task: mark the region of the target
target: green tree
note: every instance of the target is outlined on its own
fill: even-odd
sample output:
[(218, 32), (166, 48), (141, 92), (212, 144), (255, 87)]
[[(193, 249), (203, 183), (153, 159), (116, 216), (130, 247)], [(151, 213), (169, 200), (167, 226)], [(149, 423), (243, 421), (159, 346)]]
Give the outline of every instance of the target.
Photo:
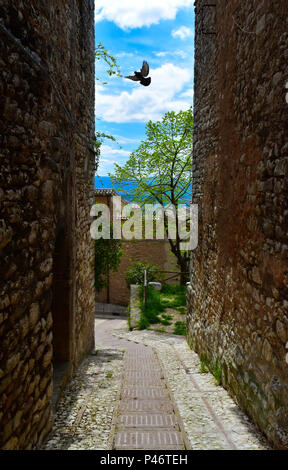
[[(110, 77), (114, 75), (121, 77), (122, 77), (120, 70), (120, 66), (118, 65), (116, 60), (108, 51), (100, 41), (96, 46), (95, 49), (95, 60), (98, 61), (104, 61), (108, 67), (106, 70), (106, 72)], [(96, 80), (100, 80), (99, 77), (96, 76)], [(107, 82), (102, 82), (103, 84), (107, 84)]]
[[(133, 197), (133, 200), (143, 206), (146, 203), (158, 203), (162, 205), (172, 205), (177, 208), (179, 204), (183, 203), (183, 197), (191, 198), (192, 166), (193, 119), (192, 107), (186, 111), (174, 112), (167, 112), (161, 121), (154, 122), (149, 121), (146, 127), (146, 138), (135, 151), (131, 153), (130, 157), (123, 167), (115, 163), (115, 173), (109, 175), (113, 183), (118, 185), (120, 192)], [(169, 238), (170, 247), (172, 252), (176, 257), (181, 273), (181, 281), (183, 284), (186, 278), (185, 274), (188, 270), (189, 255), (187, 251), (181, 251), (180, 246), (181, 241), (178, 221), (176, 218), (176, 240)], [(167, 217), (165, 217), (164, 224), (167, 236), (168, 230)]]
[(122, 255), (123, 253), (122, 248), (122, 244), (121, 240), (113, 239), (105, 239), (101, 238), (95, 241), (95, 261), (94, 265), (95, 279), (95, 287), (97, 291), (101, 291), (102, 287), (107, 287), (107, 303), (111, 302), (110, 301), (110, 291), (109, 293), (110, 273), (112, 271), (117, 271), (120, 264)]

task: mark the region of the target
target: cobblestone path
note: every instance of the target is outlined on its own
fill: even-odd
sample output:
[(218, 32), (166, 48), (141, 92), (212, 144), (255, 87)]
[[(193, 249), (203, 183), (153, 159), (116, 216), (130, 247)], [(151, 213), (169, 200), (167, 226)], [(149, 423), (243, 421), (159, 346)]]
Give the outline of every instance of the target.
[(140, 449), (182, 449), (203, 450), (218, 449), (263, 450), (269, 448), (267, 442), (237, 406), (222, 387), (216, 385), (212, 374), (201, 374), (199, 357), (188, 347), (184, 337), (145, 331), (128, 331), (126, 320), (103, 320), (97, 319), (95, 323), (95, 333), (96, 353), (85, 359), (66, 391), (59, 404), (52, 433), (43, 448), (48, 450), (55, 449), (99, 449), (103, 450)]

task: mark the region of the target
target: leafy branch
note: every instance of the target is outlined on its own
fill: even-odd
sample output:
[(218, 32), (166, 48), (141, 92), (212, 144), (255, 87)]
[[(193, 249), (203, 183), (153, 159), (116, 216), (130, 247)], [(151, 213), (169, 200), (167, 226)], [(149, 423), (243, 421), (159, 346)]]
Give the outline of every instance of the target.
[[(120, 69), (120, 67), (117, 63), (116, 59), (110, 54), (109, 55), (108, 49), (105, 48), (101, 42), (100, 42), (96, 45), (95, 52), (95, 60), (104, 60), (104, 62), (108, 65), (108, 69), (106, 71), (107, 73), (110, 77), (116, 75), (114, 76), (122, 77)], [(95, 80), (100, 80), (97, 76)], [(107, 84), (107, 82), (102, 82), (102, 84)]]

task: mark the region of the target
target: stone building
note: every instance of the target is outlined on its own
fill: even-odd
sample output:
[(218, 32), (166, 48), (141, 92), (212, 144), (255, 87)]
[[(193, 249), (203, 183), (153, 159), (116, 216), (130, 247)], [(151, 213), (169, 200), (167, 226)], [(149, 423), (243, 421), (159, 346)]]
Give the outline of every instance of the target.
[(286, 98), (288, 77), (288, 26), (287, 1), (253, 0), (215, 0), (211, 2), (196, 0), (195, 99), (194, 103), (195, 123), (193, 177), (193, 202), (199, 204), (199, 246), (192, 254), (191, 269), (191, 284), (188, 288), (189, 311), (188, 316), (188, 338), (191, 345), (212, 367), (217, 360), (222, 368), (223, 385), (278, 449), (288, 449), (288, 365), (287, 361), (288, 333), (288, 245), (287, 237), (288, 223), (288, 103)]
[[(0, 0), (0, 145), (1, 149), (0, 174), (0, 449), (30, 449), (39, 446), (51, 427), (53, 419), (51, 398), (62, 386), (85, 353), (93, 347), (94, 294), (93, 289), (93, 243), (89, 231), (91, 220), (89, 214), (93, 199), (94, 154), (93, 149), (94, 123), (94, 0)], [(57, 380), (57, 388), (53, 379), (53, 363)]]
[[(122, 255), (120, 264), (118, 270), (109, 272), (109, 279), (108, 283), (100, 292), (96, 292), (96, 302), (103, 303), (108, 303), (123, 306), (127, 306), (130, 299), (130, 290), (127, 285), (125, 279), (127, 271), (133, 262), (140, 261), (144, 263), (150, 263), (159, 267), (159, 269), (166, 272), (162, 274), (165, 279), (173, 278), (173, 282), (179, 282), (180, 276), (172, 275), (179, 272), (179, 268), (176, 257), (171, 251), (170, 245), (168, 239), (154, 239), (150, 240), (140, 239), (133, 239), (131, 240), (122, 240)], [(113, 211), (112, 196), (120, 196), (112, 189), (103, 188), (99, 189), (95, 189), (95, 203), (104, 204), (109, 207), (112, 221), (113, 217)], [(121, 198), (121, 203), (122, 211), (126, 203), (125, 198)], [(122, 217), (122, 221), (125, 222), (125, 217)]]

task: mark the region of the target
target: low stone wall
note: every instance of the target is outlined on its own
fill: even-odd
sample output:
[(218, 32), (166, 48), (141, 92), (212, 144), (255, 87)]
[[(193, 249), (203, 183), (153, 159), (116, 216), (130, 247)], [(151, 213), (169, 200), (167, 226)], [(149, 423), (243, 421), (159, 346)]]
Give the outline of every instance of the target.
[(130, 288), (130, 294), (129, 315), (129, 325), (131, 329), (133, 329), (137, 327), (140, 320), (141, 313), (140, 304), (140, 286), (138, 285), (131, 285)]

